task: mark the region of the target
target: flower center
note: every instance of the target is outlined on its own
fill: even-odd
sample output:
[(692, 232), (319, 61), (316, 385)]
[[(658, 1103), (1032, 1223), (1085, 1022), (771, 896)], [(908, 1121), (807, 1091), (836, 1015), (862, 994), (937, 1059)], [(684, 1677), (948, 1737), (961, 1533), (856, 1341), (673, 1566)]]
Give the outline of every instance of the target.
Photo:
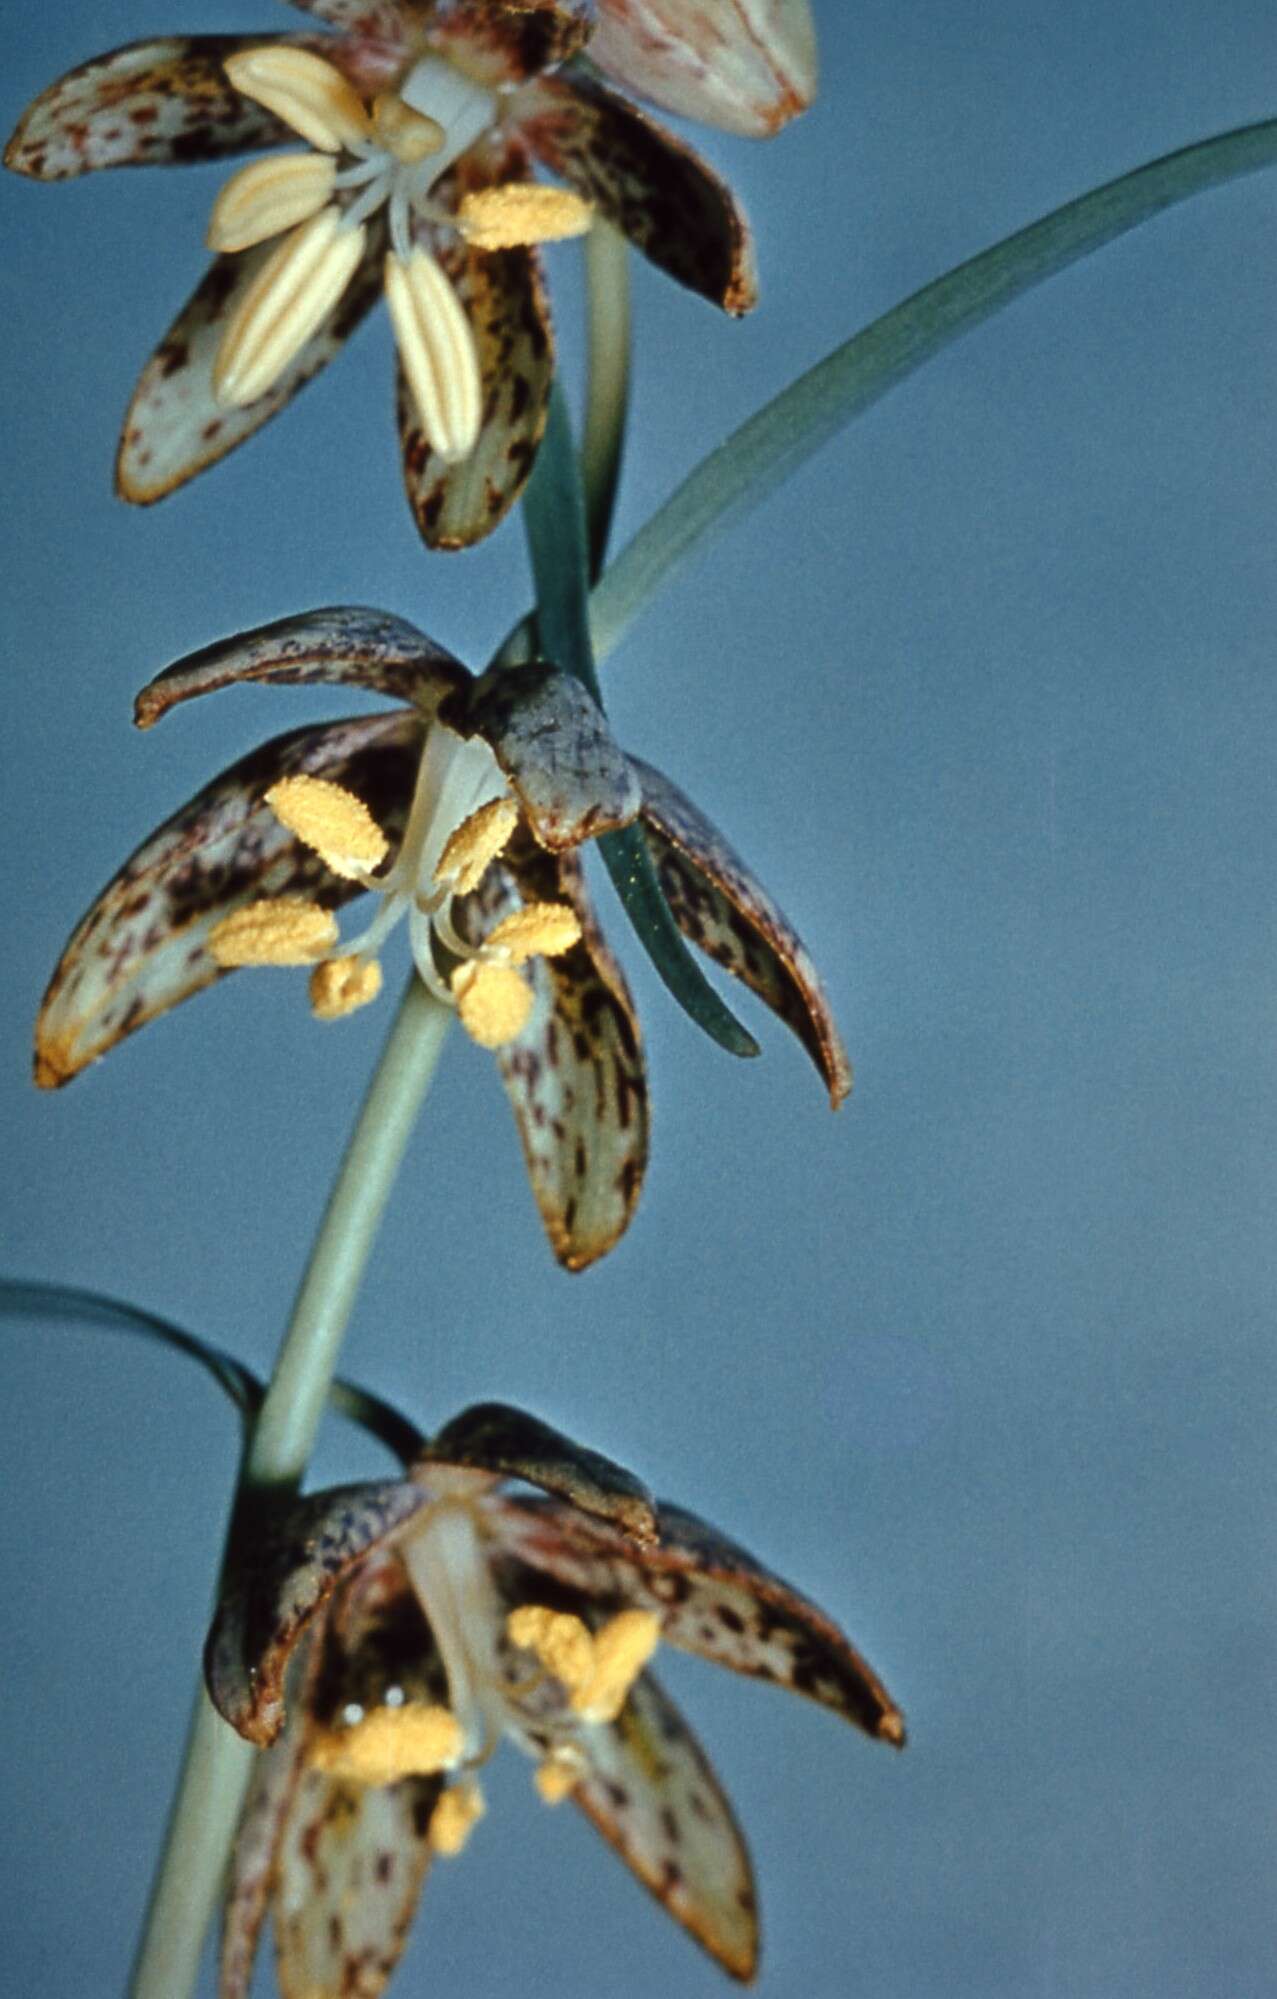
[(582, 935), (578, 918), (567, 904), (530, 903), (504, 917), (477, 945), (460, 936), (453, 918), (453, 901), (477, 888), (491, 863), (503, 852), (518, 824), (519, 814), (490, 748), (480, 739), (463, 740), (439, 723), (429, 729), (399, 856), (381, 873), (390, 845), (363, 803), (337, 783), (305, 776), (283, 779), (265, 795), (275, 816), (336, 875), (378, 893), (382, 907), (363, 933), (341, 945), (332, 913), (300, 897), (283, 897), (251, 903), (221, 921), (209, 935), (209, 949), (219, 965), (312, 964), (311, 1005), (319, 1019), (339, 1019), (376, 997), (382, 983), (377, 954), (390, 930), (406, 916), (416, 970), (435, 996), (456, 1007), (465, 1029), (484, 1047), (501, 1048), (525, 1029), (534, 1010), (535, 991), (519, 968), (535, 957), (560, 955), (573, 947)]

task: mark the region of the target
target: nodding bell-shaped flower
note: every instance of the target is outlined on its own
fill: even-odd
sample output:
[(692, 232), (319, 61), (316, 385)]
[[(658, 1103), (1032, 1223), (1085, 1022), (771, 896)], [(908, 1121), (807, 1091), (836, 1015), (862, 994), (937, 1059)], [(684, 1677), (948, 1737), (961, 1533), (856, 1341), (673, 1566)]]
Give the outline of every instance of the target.
[(705, 1754), (649, 1666), (662, 1643), (811, 1698), (886, 1745), (904, 1746), (904, 1719), (879, 1679), (826, 1614), (696, 1515), (654, 1499), (635, 1476), (512, 1407), (491, 1403), (468, 1409), (442, 1429), (402, 1479), (315, 1493), (250, 1522), (235, 1540), (205, 1659), (210, 1697), (229, 1723), (261, 1749), (227, 1889), (220, 1999), (245, 1999), (264, 1917), (273, 1908), (283, 1991), (377, 1998), (398, 1962), (430, 1861), (460, 1853), (483, 1815), (482, 1770), (504, 1736), (532, 1758), (534, 1787), (548, 1806), (571, 1799), (676, 1921), (732, 1976), (748, 1981), (757, 1969), (758, 1929), (754, 1881), (746, 1846)]
[(214, 201), (207, 239), (218, 258), (145, 369), (127, 414), (116, 467), (120, 494), (142, 505), (161, 498), (244, 440), (326, 365), (384, 290), (399, 353), (399, 424), (408, 497), (426, 542), (451, 549), (475, 543), (499, 522), (525, 483), (544, 427), (554, 356), (538, 246), (589, 229), (596, 214), (617, 226), (655, 263), (732, 314), (748, 310), (757, 296), (748, 227), (727, 186), (685, 146), (608, 86), (600, 70), (683, 113), (744, 134), (767, 135), (810, 101), (816, 82), (809, 0), (404, 0), (296, 0), (337, 32), (268, 37), (198, 36), (135, 43), (72, 70), (29, 106), (7, 146), (8, 166), (48, 181), (116, 165), (204, 160), (288, 145), (239, 170)]
[[(308, 966), (313, 1013), (331, 1022), (374, 1000), (381, 986), (380, 952), (402, 922), (418, 975), (481, 1045), (493, 1050), (518, 1123), (534, 1192), (556, 1255), (574, 1269), (600, 1257), (623, 1233), (638, 1198), (647, 1156), (647, 1090), (636, 1015), (624, 978), (595, 921), (575, 849), (602, 832), (639, 823), (674, 917), (688, 938), (744, 983), (793, 1029), (818, 1067), (835, 1106), (850, 1090), (850, 1069), (812, 960), (784, 914), (715, 829), (665, 776), (618, 747), (598, 706), (574, 679), (543, 663), (476, 676), (405, 620), (346, 606), (283, 621), (217, 644), (170, 667), (139, 694), (135, 714), (145, 728), (183, 701), (236, 683), (334, 683), (371, 690), (406, 704), (377, 714), (303, 728), (268, 742), (212, 781), (141, 846), (99, 896), (68, 941), (36, 1023), (36, 1081), (60, 1086), (141, 1026), (238, 966)], [(336, 911), (362, 892), (377, 899), (364, 929), (341, 936)]]

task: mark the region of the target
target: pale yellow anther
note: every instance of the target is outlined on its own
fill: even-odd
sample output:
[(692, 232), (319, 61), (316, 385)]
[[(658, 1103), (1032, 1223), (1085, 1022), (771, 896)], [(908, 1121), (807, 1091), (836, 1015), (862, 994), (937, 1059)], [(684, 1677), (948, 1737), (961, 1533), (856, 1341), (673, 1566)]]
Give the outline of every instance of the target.
[(441, 1856), (454, 1857), (462, 1852), (476, 1823), (485, 1815), (486, 1806), (481, 1790), (473, 1782), (450, 1786), (439, 1798), (429, 1821), (428, 1836), (431, 1847)]
[(210, 954), (222, 968), (274, 965), (288, 966), (311, 963), (332, 947), (339, 934), (333, 913), (299, 897), (281, 897), (252, 903), (227, 916), (210, 931), (207, 942)]
[(442, 1707), (410, 1702), (398, 1707), (378, 1707), (349, 1728), (331, 1731), (321, 1736), (310, 1753), (312, 1765), (332, 1775), (373, 1786), (386, 1786), (410, 1775), (432, 1775), (455, 1764), (464, 1749), (464, 1733), (454, 1713)]
[(234, 88), (270, 110), (313, 146), (326, 153), (352, 149), (369, 136), (370, 121), (364, 105), (351, 84), (334, 65), (314, 53), (294, 47), (271, 45), (236, 52), (225, 61), (224, 69)]
[(596, 1722), (612, 1721), (618, 1716), (637, 1677), (658, 1645), (661, 1629), (659, 1616), (647, 1610), (630, 1609), (618, 1613), (594, 1634), (595, 1670), (589, 1685), (572, 1694), (571, 1706), (585, 1719)]
[(558, 1805), (572, 1793), (584, 1772), (581, 1760), (559, 1751), (539, 1763), (533, 1774), (534, 1785), (543, 1802), (549, 1805)]
[(558, 1612), (541, 1605), (529, 1604), (516, 1609), (507, 1618), (507, 1634), (513, 1644), (534, 1653), (545, 1668), (563, 1683), (571, 1694), (590, 1684), (595, 1668), (595, 1642), (583, 1620), (570, 1613)]
[(354, 794), (330, 780), (302, 775), (283, 779), (266, 791), (266, 802), (279, 821), (319, 855), (329, 869), (345, 879), (362, 880), (384, 860), (390, 845), (363, 802)]
[(484, 940), (485, 949), (499, 950), (514, 963), (520, 964), (535, 956), (557, 956), (571, 949), (581, 938), (581, 925), (575, 911), (566, 904), (532, 903), (502, 919)]
[(395, 92), (384, 92), (374, 100), (372, 108), (372, 127), (374, 143), (403, 164), (415, 164), (438, 153), (446, 145), (447, 131), (438, 121), (408, 105)]
[(568, 190), (531, 183), (512, 183), (466, 194), (461, 201), (458, 218), (460, 228), (467, 241), (480, 250), (495, 251), (581, 236), (592, 227), (592, 204)]
[(514, 1039), (526, 1025), (532, 1011), (535, 996), (531, 987), (512, 966), (486, 963), (476, 960), (462, 964), (452, 973), (451, 988), (463, 1027), (479, 1045), (488, 1049), (497, 1049)]
[(384, 272), (385, 295), (407, 381), (431, 449), (446, 463), (458, 463), (469, 455), (477, 441), (482, 417), (483, 392), (477, 349), (469, 319), (452, 284), (440, 265), (424, 249), (416, 248), (407, 259), (387, 255)]
[(501, 797), (481, 806), (458, 825), (447, 839), (434, 872), (435, 883), (449, 885), (456, 894), (467, 894), (477, 887), (491, 861), (505, 848), (518, 823), (518, 808), (510, 797)]
[(378, 960), (353, 956), (327, 960), (315, 967), (308, 984), (312, 1011), (318, 1020), (330, 1021), (342, 1018), (376, 999), (382, 988), (382, 972)]
[(330, 205), (285, 235), (243, 293), (230, 316), (213, 364), (212, 385), (216, 400), (226, 406), (245, 406), (265, 395), (316, 332), (345, 291), (364, 253), (366, 227), (347, 227), (336, 206)]
[(273, 154), (238, 171), (219, 192), (210, 215), (206, 239), (209, 249), (220, 252), (237, 252), (269, 239), (311, 218), (326, 204), (332, 193), (336, 170), (333, 158), (316, 152)]

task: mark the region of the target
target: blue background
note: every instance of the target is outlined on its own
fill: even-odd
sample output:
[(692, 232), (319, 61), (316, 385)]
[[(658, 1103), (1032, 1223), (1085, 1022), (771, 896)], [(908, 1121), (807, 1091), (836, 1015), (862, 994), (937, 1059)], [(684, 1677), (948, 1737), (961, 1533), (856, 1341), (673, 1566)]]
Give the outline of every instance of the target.
[[(824, 971), (858, 1070), (853, 1101), (833, 1119), (797, 1045), (754, 1008), (764, 1059), (736, 1065), (683, 1023), (612, 918), (642, 1003), (656, 1109), (654, 1163), (636, 1227), (604, 1267), (569, 1280), (549, 1260), (488, 1058), (456, 1039), (412, 1148), (349, 1339), (346, 1365), (432, 1425), (480, 1395), (523, 1401), (724, 1526), (830, 1607), (908, 1711), (912, 1746), (898, 1759), (811, 1707), (674, 1655), (665, 1666), (748, 1827), (761, 1881), (767, 1995), (1261, 1994), (1274, 1990), (1273, 936), (1275, 181), (1260, 176), (1179, 209), (1036, 293), (893, 395), (666, 594), (606, 670), (617, 732), (694, 792), (787, 905)], [(55, 1099), (28, 1085), (29, 1021), (64, 937), (92, 892), (146, 831), (251, 742), (334, 707), (305, 693), (228, 695), (135, 739), (128, 700), (162, 662), (222, 633), (326, 601), (384, 604), (480, 662), (528, 595), (516, 526), (470, 557), (423, 557), (398, 491), (384, 316), (253, 446), (151, 513), (110, 498), (114, 436), (135, 374), (198, 270), (217, 168), (5, 185), (6, 866), (0, 1079), (8, 1266), (137, 1298), (266, 1366), (389, 1008), (319, 1029), (289, 977), (241, 978), (156, 1026)], [(756, 218), (765, 290), (759, 314), (735, 326), (646, 270), (637, 272), (637, 402), (619, 532), (630, 534), (692, 463), (800, 368), (919, 284), (1054, 205), (1173, 146), (1275, 111), (1272, 9), (1259, 1), (825, 0), (821, 103), (773, 145), (704, 138)], [(121, 1989), (169, 1796), (235, 1460), (232, 1418), (186, 1364), (97, 1333), (5, 1326), (5, 1932), (7, 1989), (72, 1999)], [(700, 1997), (720, 1979), (568, 1810), (548, 1815), (511, 1754), (493, 1768), (490, 1815), (463, 1861), (437, 1867), (397, 1991)], [(131, 34), (289, 24), (266, 4), (65, 2), (8, 37), (7, 119), (58, 71)], [(564, 250), (554, 267), (565, 373), (579, 381), (577, 261)], [(332, 1426), (317, 1475), (379, 1471), (379, 1448)]]

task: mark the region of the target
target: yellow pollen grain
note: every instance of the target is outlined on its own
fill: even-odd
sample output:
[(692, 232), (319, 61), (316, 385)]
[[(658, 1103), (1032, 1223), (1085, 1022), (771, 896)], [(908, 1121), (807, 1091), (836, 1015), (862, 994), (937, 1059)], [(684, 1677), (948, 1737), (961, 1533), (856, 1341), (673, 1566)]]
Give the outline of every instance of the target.
[(523, 1605), (507, 1618), (507, 1634), (513, 1644), (535, 1653), (543, 1666), (572, 1693), (589, 1686), (595, 1672), (595, 1644), (587, 1627), (581, 1619), (570, 1613), (557, 1612), (543, 1605)]
[(330, 870), (346, 879), (359, 880), (382, 863), (389, 849), (386, 838), (362, 801), (342, 786), (331, 781), (302, 775), (283, 779), (266, 791), (266, 802), (280, 822), (320, 856)]
[(488, 802), (462, 820), (446, 841), (434, 874), (436, 884), (451, 883), (455, 893), (466, 894), (476, 888), (488, 866), (506, 846), (518, 823), (518, 809), (511, 797), (503, 797)]
[(659, 1643), (661, 1628), (659, 1616), (649, 1610), (630, 1609), (618, 1613), (594, 1634), (595, 1671), (588, 1685), (571, 1694), (571, 1704), (587, 1721), (606, 1722), (617, 1719), (633, 1684)]
[(405, 165), (415, 164), (442, 151), (447, 137), (445, 129), (438, 121), (406, 104), (395, 92), (384, 92), (374, 100), (372, 108), (373, 137), (377, 145)]
[(312, 1012), (318, 1020), (330, 1021), (342, 1018), (376, 999), (382, 988), (382, 972), (378, 960), (352, 956), (327, 960), (318, 965), (311, 975), (309, 990)]
[(396, 1708), (378, 1707), (350, 1728), (324, 1734), (311, 1752), (312, 1765), (332, 1775), (373, 1786), (386, 1786), (410, 1775), (432, 1775), (454, 1764), (464, 1748), (464, 1735), (456, 1716), (446, 1708), (411, 1702)]
[(529, 183), (514, 183), (468, 193), (459, 206), (459, 225), (468, 242), (482, 251), (497, 251), (583, 235), (591, 228), (593, 211), (590, 202), (567, 190)]
[(462, 1026), (481, 1047), (497, 1049), (514, 1039), (526, 1025), (533, 1009), (534, 995), (533, 990), (513, 967), (472, 961), (458, 967), (452, 976), (451, 987)]
[(272, 965), (291, 966), (311, 963), (336, 943), (339, 929), (332, 914), (317, 904), (298, 897), (282, 897), (254, 902), (226, 917), (210, 931), (207, 942), (211, 956), (223, 968)]
[(565, 904), (533, 903), (503, 919), (484, 940), (485, 948), (500, 950), (514, 963), (519, 964), (534, 956), (558, 956), (571, 949), (581, 938), (581, 924), (575, 912)]
[(453, 1857), (462, 1852), (476, 1823), (485, 1815), (486, 1805), (481, 1791), (477, 1785), (470, 1783), (451, 1786), (443, 1792), (437, 1802), (429, 1822), (428, 1835), (431, 1847), (442, 1856)]
[(561, 1756), (551, 1756), (542, 1761), (534, 1772), (533, 1781), (538, 1794), (546, 1805), (556, 1805), (564, 1801), (576, 1787), (583, 1773), (580, 1765)]

